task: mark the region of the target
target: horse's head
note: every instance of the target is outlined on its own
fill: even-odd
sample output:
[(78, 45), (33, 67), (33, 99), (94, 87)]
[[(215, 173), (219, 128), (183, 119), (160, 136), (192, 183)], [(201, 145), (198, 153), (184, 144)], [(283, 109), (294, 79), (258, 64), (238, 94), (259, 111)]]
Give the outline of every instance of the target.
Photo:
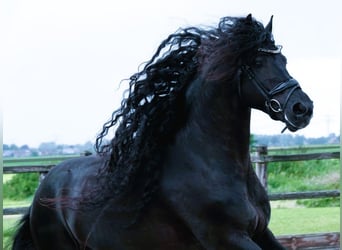
[[(273, 119), (282, 121), (287, 125), (283, 131), (287, 128), (293, 132), (308, 125), (313, 113), (313, 103), (307, 95), (303, 92), (298, 83), (288, 72), (286, 68), (286, 58), (281, 52), (282, 46), (274, 44), (272, 33), (272, 18), (265, 28), (266, 39), (259, 48), (254, 49), (254, 55), (244, 62), (241, 68), (242, 75), (239, 87), (240, 96), (248, 106), (264, 111)], [(246, 19), (251, 19), (250, 14)]]

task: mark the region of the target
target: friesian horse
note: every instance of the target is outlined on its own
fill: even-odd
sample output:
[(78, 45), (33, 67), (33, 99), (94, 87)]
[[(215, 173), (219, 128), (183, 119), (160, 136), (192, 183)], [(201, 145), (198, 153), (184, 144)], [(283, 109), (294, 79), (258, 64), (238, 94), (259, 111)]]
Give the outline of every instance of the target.
[[(249, 148), (251, 107), (261, 110), (273, 119), (283, 121), (286, 128), (293, 132), (308, 125), (313, 113), (313, 103), (286, 69), (286, 58), (281, 52), (282, 46), (275, 44), (272, 33), (272, 18), (266, 26), (249, 15), (245, 17), (223, 17), (217, 27), (190, 27), (179, 30), (162, 42), (153, 56), (139, 72), (130, 77), (128, 90), (120, 108), (112, 113), (112, 117), (104, 126), (96, 141), (97, 154), (63, 162), (52, 169), (40, 185), (28, 212), (22, 218), (13, 243), (13, 249), (32, 249), (61, 250), (76, 249), (153, 250), (244, 249), (248, 250), (267, 249), (284, 249), (277, 241), (268, 227), (270, 216), (270, 206), (267, 194), (257, 178), (251, 164)], [(110, 140), (106, 139), (108, 133), (115, 129), (115, 136)]]

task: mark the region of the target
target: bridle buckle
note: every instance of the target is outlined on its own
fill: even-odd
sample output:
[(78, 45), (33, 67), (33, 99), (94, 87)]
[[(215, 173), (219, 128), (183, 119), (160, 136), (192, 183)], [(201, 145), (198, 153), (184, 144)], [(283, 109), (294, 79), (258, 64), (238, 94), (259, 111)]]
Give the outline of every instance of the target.
[(266, 100), (265, 103), (266, 107), (270, 108), (274, 113), (279, 113), (283, 111), (283, 110), (279, 101), (275, 99), (269, 99), (271, 100)]

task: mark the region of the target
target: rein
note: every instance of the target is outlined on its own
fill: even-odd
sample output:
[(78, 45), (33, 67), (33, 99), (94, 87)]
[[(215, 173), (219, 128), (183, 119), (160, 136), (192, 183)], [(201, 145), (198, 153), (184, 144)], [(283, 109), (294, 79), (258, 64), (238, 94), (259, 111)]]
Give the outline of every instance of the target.
[[(285, 120), (289, 122), (284, 112), (285, 109), (290, 98), (296, 89), (300, 89), (299, 83), (294, 79), (290, 78), (286, 81), (279, 83), (272, 89), (268, 91), (263, 84), (258, 78), (250, 66), (246, 65), (242, 65), (241, 68), (243, 72), (247, 74), (248, 78), (254, 83), (258, 90), (265, 98), (265, 103), (266, 111), (270, 116), (271, 112), (278, 113), (282, 113)], [(260, 48), (257, 50), (266, 53), (276, 54), (281, 53), (282, 46), (279, 45), (275, 50)], [(287, 96), (283, 105), (275, 98), (276, 95), (289, 89)], [(287, 125), (281, 132), (283, 133), (287, 128)]]

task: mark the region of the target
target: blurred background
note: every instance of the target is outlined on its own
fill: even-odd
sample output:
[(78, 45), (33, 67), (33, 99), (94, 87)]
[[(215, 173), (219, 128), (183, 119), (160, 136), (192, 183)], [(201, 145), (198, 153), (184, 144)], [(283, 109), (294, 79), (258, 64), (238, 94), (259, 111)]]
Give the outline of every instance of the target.
[[(151, 58), (161, 41), (180, 27), (200, 25), (216, 26), (222, 16), (244, 16), (250, 13), (258, 20), (266, 24), (274, 14), (273, 26), (275, 42), (284, 46), (283, 53), (288, 58), (288, 72), (298, 80), (304, 90), (315, 102), (314, 116), (310, 125), (295, 134), (314, 138), (340, 134), (340, 118), (341, 51), (340, 12), (342, 5), (339, 0), (323, 1), (273, 1), (269, 0), (255, 1), (230, 1), (222, 0), (200, 1), (191, 0), (157, 1), (115, 1), (63, 0), (57, 1), (27, 0), (1, 1), (1, 39), (0, 76), (3, 111), (3, 144), (10, 144), (38, 146), (43, 142), (55, 142), (59, 144), (73, 144), (94, 141), (104, 122), (108, 120), (112, 112), (119, 107), (127, 82), (119, 83), (137, 72), (139, 65)], [(265, 114), (255, 111), (252, 117), (252, 133), (264, 135), (280, 134), (284, 124), (269, 119)]]

